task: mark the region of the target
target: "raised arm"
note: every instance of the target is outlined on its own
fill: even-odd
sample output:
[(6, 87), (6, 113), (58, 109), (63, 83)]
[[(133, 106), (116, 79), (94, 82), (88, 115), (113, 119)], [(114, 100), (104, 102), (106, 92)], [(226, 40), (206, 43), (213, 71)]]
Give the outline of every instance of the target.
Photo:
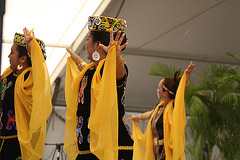
[(190, 82), (190, 79), (191, 73), (195, 65), (194, 63), (193, 65), (193, 61), (191, 61), (188, 67), (185, 71), (186, 71), (186, 85), (185, 90), (186, 90)]
[[(29, 31), (26, 27), (23, 29), (26, 45), (26, 48), (28, 52), (29, 55), (31, 55), (31, 42), (33, 38), (34, 36), (35, 38), (34, 33), (33, 31)], [(30, 36), (31, 32), (33, 35), (33, 37)]]
[(79, 56), (72, 50), (74, 49), (69, 50), (71, 49), (66, 48), (66, 49), (69, 53), (71, 57), (77, 66), (80, 71), (82, 71), (87, 65), (87, 63)]
[(125, 36), (124, 32), (121, 36), (121, 31), (118, 32), (114, 40), (113, 36), (114, 38), (113, 34), (113, 30), (111, 30), (110, 33), (110, 42), (108, 47), (107, 45), (107, 47), (102, 44), (99, 44), (99, 48), (100, 47), (106, 52), (108, 52), (111, 46), (114, 41), (117, 41), (116, 52), (116, 79), (119, 80), (123, 78), (125, 76), (126, 72), (124, 66), (124, 64), (122, 56), (120, 54), (123, 48), (125, 48), (127, 45), (127, 43), (124, 43), (122, 46), (121, 44)]
[(133, 120), (139, 122), (141, 120), (146, 120), (150, 119), (152, 115), (154, 110), (150, 110), (152, 111), (148, 111), (144, 113), (137, 115), (131, 115), (133, 116), (127, 119), (128, 120)]

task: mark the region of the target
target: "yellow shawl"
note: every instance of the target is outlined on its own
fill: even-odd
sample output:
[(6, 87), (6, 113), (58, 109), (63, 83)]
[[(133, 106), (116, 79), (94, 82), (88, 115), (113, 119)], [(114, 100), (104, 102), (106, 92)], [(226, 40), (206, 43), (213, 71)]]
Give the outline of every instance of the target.
[[(41, 159), (43, 153), (46, 135), (46, 123), (49, 116), (52, 110), (51, 97), (51, 90), (50, 81), (46, 64), (40, 48), (35, 38), (31, 42), (31, 56), (32, 66), (24, 70), (18, 77), (15, 84), (14, 97), (15, 111), (16, 123), (18, 134), (18, 138), (20, 145), (22, 157), (25, 160), (32, 160)], [(12, 71), (9, 67), (4, 73), (1, 78), (3, 78), (10, 74)], [(30, 72), (28, 77), (24, 82), (24, 76), (29, 70)]]
[[(168, 103), (164, 112), (163, 118), (164, 132), (164, 145), (166, 156), (166, 160), (185, 160), (185, 154), (184, 150), (185, 146), (185, 132), (184, 130), (186, 122), (185, 106), (184, 101), (185, 83), (186, 75), (185, 71), (182, 77), (177, 91), (175, 99), (174, 110), (172, 105), (173, 101), (171, 101)], [(153, 150), (153, 139), (152, 135), (151, 122), (152, 118), (156, 111), (157, 107), (156, 108), (152, 116), (146, 129), (146, 131), (144, 135), (142, 133), (135, 122), (133, 122), (133, 130), (134, 144), (134, 148), (133, 159), (136, 160), (149, 160), (154, 159)]]
[[(100, 61), (93, 76), (91, 87), (91, 111), (88, 126), (90, 130), (90, 149), (92, 153), (96, 155), (99, 159), (103, 160), (107, 160), (111, 159), (113, 160), (118, 158), (118, 106), (117, 99), (116, 76), (116, 43), (115, 41), (108, 53), (106, 58), (104, 60)], [(78, 75), (78, 70), (73, 60), (69, 56), (66, 73), (65, 88), (65, 94), (67, 106), (66, 120), (65, 131), (65, 138), (64, 147), (66, 152), (69, 159), (75, 159), (79, 152), (77, 144), (77, 134), (76, 130), (77, 122), (76, 115), (78, 103), (77, 101), (78, 93), (80, 82), (86, 71), (90, 68), (94, 66), (94, 63), (91, 63), (85, 67), (83, 71)], [(103, 65), (104, 63), (104, 68), (102, 78), (100, 74), (100, 71)]]
[(150, 119), (146, 129), (145, 133), (143, 134), (137, 125), (137, 124), (134, 120), (133, 123), (133, 129), (134, 147), (133, 156), (133, 160), (152, 160), (154, 159), (153, 146), (153, 136), (151, 126), (151, 122), (155, 114), (159, 107), (163, 105), (163, 102), (160, 102), (155, 109)]

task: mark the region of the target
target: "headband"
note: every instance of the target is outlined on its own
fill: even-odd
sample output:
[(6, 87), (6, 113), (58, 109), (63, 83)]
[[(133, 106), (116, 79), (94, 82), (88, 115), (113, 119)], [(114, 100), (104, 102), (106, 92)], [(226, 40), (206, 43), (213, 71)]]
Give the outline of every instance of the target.
[(90, 16), (88, 19), (88, 29), (91, 31), (103, 31), (110, 32), (113, 28), (113, 32), (124, 31), (127, 27), (127, 21), (126, 21), (122, 19), (117, 19), (109, 17), (99, 16)]
[[(14, 43), (15, 44), (16, 44), (20, 46), (26, 47), (26, 44), (24, 35), (19, 33), (15, 33), (14, 40), (13, 39)], [(46, 52), (45, 45), (43, 41), (39, 39), (36, 39), (36, 40), (40, 47), (44, 57), (46, 60)]]
[(175, 94), (171, 91), (165, 86), (164, 86), (162, 82), (160, 82), (160, 83), (165, 90), (171, 94), (173, 95)]

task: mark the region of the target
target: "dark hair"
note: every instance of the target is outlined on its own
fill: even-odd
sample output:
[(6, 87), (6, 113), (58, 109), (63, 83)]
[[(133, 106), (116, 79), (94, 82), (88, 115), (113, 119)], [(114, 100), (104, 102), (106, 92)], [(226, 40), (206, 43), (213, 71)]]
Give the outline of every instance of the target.
[(26, 48), (26, 47), (21, 46), (17, 45), (17, 50), (19, 54), (18, 55), (19, 58), (23, 57), (21, 56), (26, 56), (27, 58), (27, 62), (28, 66), (32, 66), (31, 60), (29, 56), (28, 57), (28, 52)]
[[(165, 87), (169, 90), (175, 94), (173, 94), (169, 93), (169, 97), (172, 99), (175, 99), (176, 92), (178, 87), (178, 85), (175, 81), (174, 78), (170, 77), (165, 77), (167, 78), (164, 78), (163, 82), (162, 82)], [(163, 91), (167, 91), (164, 89), (163, 87)]]
[[(93, 38), (93, 42), (95, 42), (100, 41), (103, 45), (107, 46), (109, 45), (110, 37), (110, 32), (100, 31), (91, 31), (90, 34), (91, 34)], [(124, 37), (124, 38), (121, 44), (122, 45), (126, 43), (127, 42), (126, 33)], [(116, 37), (117, 33), (114, 33), (114, 38)], [(125, 32), (121, 32), (121, 36), (123, 33)], [(125, 48), (122, 49), (122, 50), (123, 51)]]

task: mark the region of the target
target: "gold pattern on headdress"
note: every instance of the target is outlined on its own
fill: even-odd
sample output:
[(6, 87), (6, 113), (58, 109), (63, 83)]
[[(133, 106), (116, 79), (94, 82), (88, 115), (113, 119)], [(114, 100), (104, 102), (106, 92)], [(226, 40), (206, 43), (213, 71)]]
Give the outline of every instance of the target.
[[(16, 44), (23, 47), (26, 47), (26, 44), (24, 35), (19, 33), (15, 33), (14, 38), (14, 44)], [(45, 45), (43, 41), (39, 39), (36, 39), (36, 40), (40, 47), (42, 51), (44, 57), (46, 60), (46, 52)]]
[(97, 16), (90, 16), (88, 20), (88, 29), (91, 31), (102, 31), (111, 32), (109, 31), (113, 30), (113, 32), (124, 31), (127, 27), (127, 22), (125, 20), (121, 19), (117, 19), (109, 17)]

